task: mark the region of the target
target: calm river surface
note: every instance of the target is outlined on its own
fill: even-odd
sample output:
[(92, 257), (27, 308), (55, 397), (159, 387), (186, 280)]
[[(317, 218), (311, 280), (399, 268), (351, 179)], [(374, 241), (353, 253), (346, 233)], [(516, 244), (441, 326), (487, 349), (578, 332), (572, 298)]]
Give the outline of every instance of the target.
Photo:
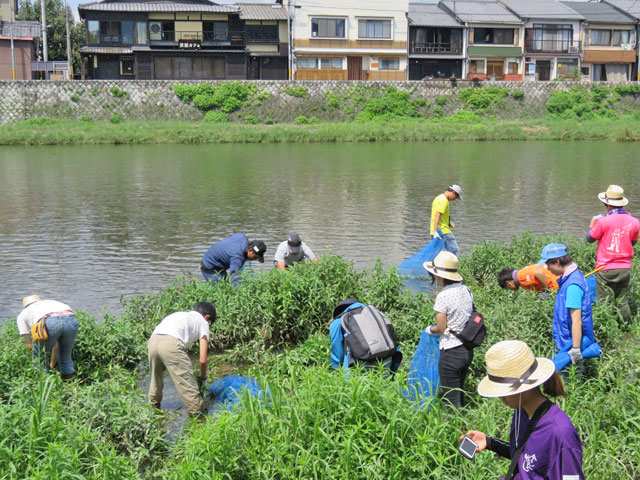
[(20, 297), (35, 292), (96, 313), (117, 310), (122, 295), (159, 290), (180, 274), (199, 274), (200, 256), (211, 242), (237, 230), (268, 242), (267, 262), (259, 268), (269, 268), (276, 245), (291, 230), (297, 230), (317, 253), (332, 252), (353, 260), (360, 268), (370, 265), (379, 257), (387, 264), (395, 264), (424, 244), (431, 199), (453, 181), (463, 185), (466, 199), (453, 205), (453, 216), (463, 251), (476, 243), (491, 239), (506, 240), (525, 229), (540, 233), (565, 232), (581, 236), (592, 215), (602, 212), (595, 195), (611, 183), (621, 183), (630, 195), (632, 211), (640, 196), (640, 164), (636, 144), (588, 143), (477, 143), (473, 144), (298, 145), (112, 146), (25, 148), (0, 147), (0, 268), (4, 285), (0, 292), (0, 319), (15, 315), (20, 309)]

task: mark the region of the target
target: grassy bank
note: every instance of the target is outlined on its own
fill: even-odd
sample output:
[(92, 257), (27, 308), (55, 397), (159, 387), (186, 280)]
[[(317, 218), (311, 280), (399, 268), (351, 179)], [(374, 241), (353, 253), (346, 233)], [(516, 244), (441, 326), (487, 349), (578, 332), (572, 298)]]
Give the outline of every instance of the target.
[(482, 141), (616, 141), (633, 142), (640, 141), (640, 116), (625, 116), (617, 118), (600, 118), (587, 120), (543, 118), (518, 120), (474, 119), (470, 121), (453, 116), (440, 119), (414, 119), (366, 122), (258, 125), (231, 123), (189, 122), (169, 121), (131, 121), (116, 123), (95, 121), (39, 119), (29, 120), (3, 125), (0, 129), (0, 145), (50, 145), (137, 144), (204, 144), (227, 143), (332, 143)]
[[(420, 332), (433, 318), (431, 298), (405, 293), (396, 272), (376, 268), (361, 273), (339, 258), (328, 257), (315, 264), (297, 266), (286, 273), (274, 271), (248, 277), (238, 289), (185, 279), (159, 293), (134, 298), (125, 305), (122, 315), (99, 322), (83, 314), (76, 354), (79, 376), (67, 385), (32, 368), (29, 355), (21, 348), (14, 325), (5, 326), (0, 335), (0, 435), (0, 468), (6, 478), (106, 478), (241, 479), (353, 478), (357, 479), (458, 478), (496, 479), (508, 466), (487, 453), (471, 464), (456, 452), (455, 440), (461, 431), (473, 427), (506, 438), (511, 413), (497, 401), (483, 400), (471, 393), (471, 404), (458, 413), (443, 409), (436, 403), (430, 411), (419, 411), (399, 394), (406, 384), (406, 369)], [(239, 410), (189, 425), (175, 446), (163, 440), (168, 413), (158, 413), (146, 405), (143, 392), (135, 385), (146, 355), (145, 342), (152, 328), (166, 313), (185, 308), (202, 298), (217, 302), (219, 318), (212, 331), (212, 347), (223, 354), (215, 360), (244, 366), (271, 390), (271, 402), (264, 407), (245, 397)], [(640, 440), (637, 434), (640, 422), (640, 328), (623, 329), (610, 305), (598, 304), (595, 315), (596, 332), (605, 352), (598, 364), (598, 377), (587, 382), (568, 381), (568, 397), (561, 402), (583, 437), (586, 478), (636, 479), (640, 477)], [(525, 339), (538, 354), (552, 354), (551, 321), (553, 299), (526, 292), (509, 293), (498, 288), (494, 272), (507, 265), (520, 265), (536, 260), (546, 239), (524, 235), (509, 245), (485, 244), (474, 249), (463, 261), (463, 273), (474, 293), (476, 305), (488, 318), (489, 339), (477, 352), (467, 387), (472, 393), (483, 373), (482, 358), (487, 347), (501, 338)], [(356, 296), (385, 310), (395, 324), (407, 360), (400, 374), (392, 382), (380, 374), (353, 372), (348, 378), (327, 368), (328, 342), (326, 330), (333, 306), (346, 296)], [(593, 266), (593, 247), (567, 238), (578, 262), (587, 270)], [(637, 298), (640, 279), (634, 275), (633, 290)], [(211, 380), (218, 375), (213, 364)]]

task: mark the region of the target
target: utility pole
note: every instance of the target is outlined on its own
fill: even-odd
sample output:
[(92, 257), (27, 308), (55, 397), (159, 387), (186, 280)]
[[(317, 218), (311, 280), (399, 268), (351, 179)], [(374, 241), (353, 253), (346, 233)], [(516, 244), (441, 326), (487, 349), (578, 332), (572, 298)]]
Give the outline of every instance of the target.
[(15, 1), (11, 0), (10, 4), (11, 6), (11, 10), (10, 19), (11, 23), (9, 27), (10, 33), (10, 38), (11, 60), (11, 76), (12, 80), (16, 80), (16, 70), (15, 53), (14, 42), (15, 18), (16, 14), (15, 9)]
[(42, 37), (43, 55), (43, 61), (46, 62), (48, 61), (48, 52), (47, 35), (46, 12), (46, 6), (45, 4), (46, 0), (40, 0), (41, 18)]
[(67, 79), (72, 81), (73, 77), (73, 71), (71, 53), (71, 41), (70, 34), (68, 8), (67, 1), (65, 0), (64, 6), (65, 10), (65, 18), (66, 40), (67, 66)]

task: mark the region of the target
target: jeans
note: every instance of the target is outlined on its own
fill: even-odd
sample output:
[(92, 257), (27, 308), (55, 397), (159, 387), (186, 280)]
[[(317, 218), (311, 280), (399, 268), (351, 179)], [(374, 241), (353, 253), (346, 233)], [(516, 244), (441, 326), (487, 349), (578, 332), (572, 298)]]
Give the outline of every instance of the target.
[(609, 299), (615, 303), (622, 321), (626, 326), (630, 325), (635, 305), (633, 303), (630, 292), (631, 269), (613, 269), (599, 272), (596, 274), (597, 288), (597, 294), (599, 299)]
[[(79, 327), (79, 324), (74, 315), (47, 318), (45, 322), (48, 338), (44, 345), (45, 349), (45, 369), (49, 371), (49, 361), (53, 347), (58, 344), (57, 366), (58, 370), (63, 377), (71, 377), (75, 372), (74, 363), (72, 357), (73, 348)], [(34, 342), (33, 348), (34, 356), (40, 356), (42, 345)]]
[(216, 283), (226, 278), (226, 272), (206, 272), (201, 270), (202, 275), (205, 280), (214, 283)]
[(464, 402), (464, 395), (462, 390), (473, 358), (473, 352), (462, 345), (457, 347), (445, 350), (441, 350), (439, 364), (440, 386), (440, 394), (442, 398), (458, 408), (463, 406)]
[(448, 251), (452, 253), (457, 256), (459, 253), (459, 247), (456, 238), (451, 232), (450, 234), (443, 234), (441, 235), (444, 241), (444, 250)]

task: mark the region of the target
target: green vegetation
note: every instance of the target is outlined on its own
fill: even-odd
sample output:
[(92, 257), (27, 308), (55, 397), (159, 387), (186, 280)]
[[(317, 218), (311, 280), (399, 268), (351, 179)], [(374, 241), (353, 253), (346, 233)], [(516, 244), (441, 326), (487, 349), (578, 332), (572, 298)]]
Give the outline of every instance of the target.
[(449, 116), (434, 106), (431, 119), (418, 118), (398, 119), (390, 121), (324, 122), (314, 116), (303, 115), (306, 119), (297, 124), (274, 124), (273, 119), (263, 119), (264, 124), (252, 125), (226, 121), (229, 117), (217, 110), (207, 113), (204, 122), (178, 121), (123, 121), (116, 123), (105, 121), (59, 120), (41, 117), (3, 125), (0, 129), (0, 145), (62, 145), (85, 144), (167, 144), (253, 143), (420, 142), (467, 141), (609, 141), (640, 142), (640, 116), (632, 114), (609, 118), (593, 118), (577, 122), (573, 119), (556, 117), (521, 120), (498, 120), (464, 109)]
[(465, 108), (473, 110), (477, 112), (483, 112), (495, 109), (501, 106), (509, 94), (509, 89), (502, 87), (498, 87), (490, 86), (488, 87), (477, 87), (464, 89), (460, 91), (459, 96)]
[(217, 84), (201, 83), (179, 84), (174, 87), (174, 91), (180, 100), (187, 103), (191, 103), (202, 112), (207, 112), (213, 110), (219, 110), (227, 114), (238, 111), (253, 100), (258, 102), (262, 101), (266, 98), (265, 94), (254, 85), (249, 83), (237, 82), (226, 82)]
[[(546, 106), (548, 113), (559, 118), (573, 119), (615, 118), (625, 110), (622, 100), (627, 97), (634, 101), (640, 94), (640, 85), (634, 84), (622, 84), (614, 86), (605, 86), (595, 85), (589, 88), (583, 87), (575, 87), (566, 91), (556, 91), (550, 96)], [(630, 111), (637, 111), (636, 107)]]
[(288, 86), (283, 89), (283, 92), (287, 95), (293, 97), (301, 98), (305, 98), (309, 96), (309, 92), (307, 88), (303, 86), (294, 85)]
[(126, 98), (129, 96), (128, 92), (122, 89), (117, 86), (113, 86), (110, 90), (111, 95), (116, 98)]
[[(21, 347), (13, 322), (0, 331), (0, 431), (2, 435), (0, 466), (6, 478), (93, 478), (245, 479), (352, 478), (358, 479), (457, 478), (495, 479), (508, 465), (489, 454), (480, 455), (475, 463), (466, 461), (456, 452), (456, 439), (461, 432), (472, 427), (506, 438), (511, 412), (496, 400), (483, 400), (471, 393), (469, 406), (457, 413), (442, 408), (436, 401), (430, 410), (419, 411), (400, 394), (406, 383), (406, 369), (421, 330), (433, 320), (432, 299), (404, 291), (397, 273), (379, 266), (361, 273), (338, 257), (325, 257), (318, 263), (296, 266), (285, 273), (274, 271), (246, 277), (239, 288), (184, 279), (160, 293), (136, 297), (126, 303), (122, 314), (97, 323), (88, 315), (80, 314), (81, 330), (75, 355), (79, 369), (77, 380), (65, 384), (32, 368), (29, 354)], [(211, 378), (217, 376), (216, 362), (241, 365), (270, 389), (270, 401), (265, 406), (246, 396), (238, 410), (189, 424), (174, 447), (165, 442), (165, 421), (171, 413), (158, 413), (146, 405), (144, 394), (136, 385), (137, 372), (146, 355), (146, 339), (161, 317), (204, 298), (218, 305), (219, 320), (212, 329), (212, 348), (225, 352), (213, 360)], [(560, 401), (578, 429), (585, 444), (584, 461), (586, 478), (636, 479), (640, 474), (638, 426), (640, 422), (640, 327), (637, 322), (631, 331), (622, 330), (612, 305), (598, 304), (595, 313), (597, 335), (605, 354), (598, 362), (598, 376), (586, 382), (569, 378), (567, 398)], [(523, 265), (536, 260), (543, 244), (550, 239), (524, 235), (508, 246), (489, 243), (476, 247), (463, 261), (462, 269), (480, 311), (486, 315), (489, 328), (488, 342), (476, 352), (467, 389), (473, 392), (483, 372), (483, 351), (496, 341), (507, 338), (523, 338), (539, 354), (552, 354), (551, 326), (552, 298), (543, 298), (531, 292), (510, 292), (499, 289), (494, 272), (507, 265)], [(406, 358), (404, 369), (391, 381), (381, 372), (331, 372), (326, 365), (329, 345), (325, 330), (336, 302), (353, 295), (386, 311), (394, 323)], [(593, 267), (594, 248), (578, 240), (565, 238), (576, 260), (586, 271)], [(633, 277), (634, 296), (640, 291), (640, 279)]]

